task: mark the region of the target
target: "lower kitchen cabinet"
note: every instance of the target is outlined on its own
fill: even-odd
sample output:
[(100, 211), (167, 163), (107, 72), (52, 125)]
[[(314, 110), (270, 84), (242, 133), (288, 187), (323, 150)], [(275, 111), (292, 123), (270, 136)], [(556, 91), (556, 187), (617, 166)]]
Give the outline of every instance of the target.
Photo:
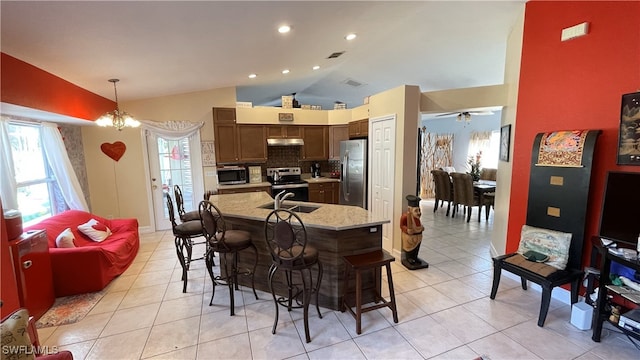
[(258, 192), (266, 192), (270, 194), (271, 192), (271, 187), (269, 186), (261, 186), (259, 187), (243, 187), (224, 189), (218, 189), (218, 194), (233, 194), (237, 193)]
[(323, 183), (309, 183), (309, 201), (312, 202), (323, 203), (338, 204), (339, 198), (339, 182), (325, 182)]

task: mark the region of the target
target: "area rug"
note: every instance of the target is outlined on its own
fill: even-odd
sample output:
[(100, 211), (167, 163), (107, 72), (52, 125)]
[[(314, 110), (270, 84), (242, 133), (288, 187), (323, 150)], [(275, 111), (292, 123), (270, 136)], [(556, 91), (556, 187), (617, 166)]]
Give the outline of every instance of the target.
[(36, 328), (43, 328), (74, 323), (82, 320), (101, 299), (105, 294), (104, 290), (98, 292), (88, 293), (69, 296), (56, 298), (53, 305), (36, 323)]

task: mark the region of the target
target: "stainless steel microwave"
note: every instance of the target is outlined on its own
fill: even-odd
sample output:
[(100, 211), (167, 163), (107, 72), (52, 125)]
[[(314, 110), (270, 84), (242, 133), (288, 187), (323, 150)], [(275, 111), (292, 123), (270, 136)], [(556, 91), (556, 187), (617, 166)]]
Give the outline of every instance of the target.
[(221, 185), (242, 184), (247, 183), (247, 172), (245, 166), (226, 166), (217, 168), (217, 172), (218, 182)]

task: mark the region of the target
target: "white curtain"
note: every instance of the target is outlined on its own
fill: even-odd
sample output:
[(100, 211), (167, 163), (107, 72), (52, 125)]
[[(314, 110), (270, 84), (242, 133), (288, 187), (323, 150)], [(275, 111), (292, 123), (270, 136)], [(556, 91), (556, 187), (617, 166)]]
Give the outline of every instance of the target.
[(43, 123), (41, 127), (41, 131), (44, 151), (51, 169), (56, 179), (66, 203), (70, 209), (76, 210), (89, 211), (88, 207), (78, 180), (70, 161), (61, 135), (56, 124), (48, 123)]
[[(196, 135), (199, 141), (199, 130), (204, 124), (204, 122), (195, 123), (187, 121), (176, 121), (158, 122), (146, 120), (140, 120), (143, 129), (156, 135), (169, 140), (179, 140), (185, 137), (189, 137), (191, 139)], [(199, 143), (198, 147), (193, 150), (199, 149)]]
[(482, 158), (484, 158), (488, 151), (490, 147), (491, 139), (491, 132), (471, 132), (468, 150), (468, 158), (471, 157), (475, 159), (478, 154), (481, 153), (481, 166), (484, 167), (484, 165), (482, 162)]
[(17, 192), (17, 185), (15, 179), (14, 165), (13, 163), (11, 147), (8, 132), (8, 122), (4, 119), (0, 119), (0, 150), (2, 151), (0, 155), (0, 197), (2, 198), (3, 208), (6, 209), (18, 209)]

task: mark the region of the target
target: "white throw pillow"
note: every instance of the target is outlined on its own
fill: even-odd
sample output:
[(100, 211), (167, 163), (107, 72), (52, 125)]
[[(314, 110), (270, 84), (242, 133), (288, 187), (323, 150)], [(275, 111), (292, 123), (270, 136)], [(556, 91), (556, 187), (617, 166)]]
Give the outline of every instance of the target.
[(61, 248), (72, 248), (76, 247), (74, 243), (74, 236), (70, 228), (67, 228), (61, 232), (56, 239), (56, 247)]
[(94, 219), (91, 219), (86, 223), (78, 226), (78, 230), (88, 237), (93, 241), (100, 242), (106, 239), (111, 233), (110, 229), (105, 225), (101, 223)]

